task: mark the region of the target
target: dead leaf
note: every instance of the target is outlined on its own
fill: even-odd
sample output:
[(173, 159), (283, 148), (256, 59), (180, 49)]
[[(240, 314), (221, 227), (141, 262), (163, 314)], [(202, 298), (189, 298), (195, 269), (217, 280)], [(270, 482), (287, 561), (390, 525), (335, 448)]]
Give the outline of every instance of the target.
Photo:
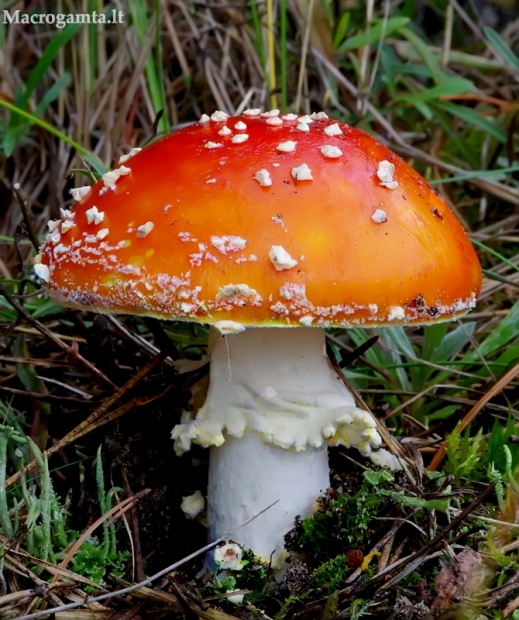
[(483, 582), (485, 573), (480, 554), (470, 548), (466, 548), (455, 556), (453, 562), (441, 562), (442, 568), (437, 577), (435, 586), (437, 592), (437, 596), (432, 606), (432, 612), (436, 615), (444, 611), (450, 603), (458, 602), (469, 596), (478, 589), (480, 588)]

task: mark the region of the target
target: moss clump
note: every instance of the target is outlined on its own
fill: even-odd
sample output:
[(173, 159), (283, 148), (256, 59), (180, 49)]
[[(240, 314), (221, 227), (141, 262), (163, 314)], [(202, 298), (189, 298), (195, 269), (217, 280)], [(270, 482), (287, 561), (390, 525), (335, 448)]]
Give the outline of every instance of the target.
[(393, 481), (393, 476), (383, 470), (379, 472), (370, 471), (365, 473), (363, 482), (358, 492), (351, 496), (341, 492), (335, 497), (328, 497), (323, 498), (321, 507), (313, 516), (303, 520), (296, 521), (296, 528), (285, 537), (286, 548), (293, 553), (303, 553), (314, 563), (321, 563), (337, 556), (338, 552), (344, 552), (350, 548), (358, 548), (363, 549), (371, 536), (370, 525), (371, 520), (379, 511), (384, 503), (390, 501), (386, 493), (380, 492), (382, 487)]

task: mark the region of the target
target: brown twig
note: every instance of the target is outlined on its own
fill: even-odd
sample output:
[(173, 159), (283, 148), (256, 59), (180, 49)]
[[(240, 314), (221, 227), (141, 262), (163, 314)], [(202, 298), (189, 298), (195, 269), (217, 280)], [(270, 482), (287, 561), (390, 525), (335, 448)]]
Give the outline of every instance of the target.
[(36, 231), (34, 227), (27, 200), (22, 191), (19, 183), (14, 183), (13, 188), (19, 202), (22, 214), (28, 237), (35, 250), (38, 251), (40, 245)]

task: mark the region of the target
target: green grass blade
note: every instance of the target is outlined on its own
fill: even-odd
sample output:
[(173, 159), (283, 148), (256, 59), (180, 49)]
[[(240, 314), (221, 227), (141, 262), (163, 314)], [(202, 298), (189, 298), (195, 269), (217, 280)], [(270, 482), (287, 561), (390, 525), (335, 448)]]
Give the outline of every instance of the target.
[(438, 60), (428, 47), (424, 42), (421, 37), (409, 28), (403, 26), (398, 32), (407, 39), (415, 49), (428, 69), (432, 78), (436, 84), (442, 83), (448, 77), (442, 70)]
[(259, 16), (256, 0), (251, 0), (250, 4), (251, 14), (255, 35), (255, 39), (257, 50), (265, 76), (267, 72), (266, 61), (266, 56), (262, 32), (261, 22)]
[(341, 53), (371, 44), (379, 41), (383, 35), (387, 37), (405, 27), (411, 21), (406, 17), (394, 17), (385, 21), (383, 20), (372, 23), (370, 28), (366, 31), (350, 37), (340, 45), (338, 52)]
[[(154, 57), (151, 53), (146, 61), (145, 66), (146, 78), (150, 96), (156, 116), (162, 109), (163, 113), (160, 119), (158, 127), (161, 132), (166, 133), (169, 131), (169, 125), (165, 103), (165, 96), (161, 79), (160, 72), (156, 66)], [(147, 42), (149, 30), (149, 22), (147, 8), (146, 4), (144, 0), (134, 0), (129, 6), (132, 22), (136, 32), (138, 41), (140, 46), (145, 46)], [(155, 29), (155, 47), (160, 60), (160, 29), (157, 25)], [(157, 13), (160, 17), (160, 4), (156, 0), (155, 5), (156, 20), (157, 19)]]
[(20, 100), (16, 102), (20, 108), (25, 109), (33, 92), (42, 80), (49, 68), (61, 49), (68, 43), (81, 27), (82, 23), (71, 23), (52, 37), (45, 50), (33, 69), (27, 81), (25, 89)]
[(479, 129), (495, 138), (495, 139), (504, 144), (507, 142), (507, 134), (505, 129), (491, 120), (482, 116), (476, 111), (465, 106), (443, 101), (435, 103), (435, 107), (461, 119), (469, 125)]
[(42, 115), (50, 104), (57, 99), (62, 90), (64, 90), (71, 82), (71, 77), (69, 73), (64, 73), (47, 91), (39, 102), (34, 112), (34, 116), (38, 117)]
[(509, 167), (492, 170), (477, 170), (467, 171), (466, 174), (454, 176), (443, 179), (435, 179), (427, 181), (431, 185), (463, 181), (474, 178), (489, 178), (497, 181), (502, 180), (505, 176), (507, 174), (519, 171), (519, 164), (516, 164)]
[(478, 347), (478, 351), (473, 351), (464, 356), (462, 359), (468, 363), (478, 360), (482, 358), (486, 358), (499, 349), (508, 345), (512, 341), (518, 337), (519, 333), (519, 302), (516, 302), (504, 318), (493, 330), (489, 335)]
[(351, 12), (347, 11), (342, 14), (340, 18), (334, 34), (333, 45), (334, 49), (339, 48), (341, 44), (346, 37), (346, 35), (350, 21), (350, 13)]
[(472, 240), (473, 245), (482, 249), (483, 249), (490, 254), (497, 258), (501, 261), (507, 264), (515, 270), (519, 272), (519, 266), (514, 263), (508, 259), (498, 252), (489, 247), (481, 242), (476, 240)]
[(514, 53), (497, 32), (487, 25), (483, 29), (485, 36), (495, 50), (510, 67), (516, 71), (519, 71), (519, 57)]
[(19, 115), (34, 124), (47, 131), (69, 145), (82, 155), (88, 163), (100, 170), (106, 173), (106, 168), (102, 162), (93, 154), (86, 150), (86, 149), (63, 133), (48, 123), (4, 100), (0, 99), (0, 107), (3, 107), (14, 113)]
[(450, 96), (469, 92), (474, 90), (474, 86), (471, 80), (463, 78), (451, 78), (440, 84), (424, 91), (407, 95), (407, 94), (400, 97), (400, 99), (413, 103), (417, 101), (423, 101), (436, 100), (443, 96)]

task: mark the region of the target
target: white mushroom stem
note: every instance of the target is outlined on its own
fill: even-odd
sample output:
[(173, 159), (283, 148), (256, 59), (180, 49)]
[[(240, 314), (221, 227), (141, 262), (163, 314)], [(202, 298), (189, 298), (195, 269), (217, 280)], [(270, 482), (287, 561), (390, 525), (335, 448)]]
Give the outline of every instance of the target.
[(208, 499), (208, 518), (210, 539), (219, 538), (274, 502), (279, 502), (258, 518), (232, 535), (234, 540), (265, 559), (283, 548), (284, 536), (292, 527), (296, 516), (307, 517), (312, 513), (315, 500), (329, 485), (329, 472), (326, 447), (331, 443), (357, 447), (365, 456), (381, 444), (374, 420), (369, 414), (356, 408), (352, 396), (332, 367), (326, 354), (324, 330), (317, 328), (299, 328), (293, 329), (261, 328), (223, 337), (217, 341), (211, 355), (210, 385), (206, 401), (193, 420), (188, 415), (173, 431), (176, 451), (180, 454), (189, 449), (192, 441), (211, 448)]
[(268, 560), (284, 547), (284, 535), (294, 527), (294, 519), (298, 515), (304, 518), (312, 514), (316, 507), (316, 500), (330, 484), (327, 448), (309, 448), (305, 451), (299, 452), (265, 444), (256, 433), (248, 432), (241, 438), (228, 437), (222, 447), (211, 447), (208, 493), (208, 535), (210, 541), (216, 540), (240, 525), (272, 504), (277, 503), (251, 522), (234, 533), (230, 538), (246, 548), (252, 549), (256, 555)]

